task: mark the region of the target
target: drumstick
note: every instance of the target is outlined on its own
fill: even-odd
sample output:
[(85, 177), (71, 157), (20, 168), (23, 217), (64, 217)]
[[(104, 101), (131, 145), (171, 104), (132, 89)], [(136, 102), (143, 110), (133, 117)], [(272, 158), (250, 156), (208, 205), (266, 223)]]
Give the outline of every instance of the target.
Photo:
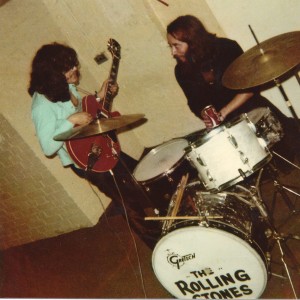
[[(175, 200), (175, 204), (173, 209), (171, 213), (171, 217), (173, 217), (177, 215), (180, 205), (185, 188), (189, 175), (189, 173), (185, 174), (187, 175), (183, 175), (180, 183), (178, 187), (177, 188), (177, 195)], [(169, 223), (168, 221), (168, 226), (171, 226), (173, 222), (174, 219), (170, 219)]]
[(145, 217), (144, 220), (178, 220), (183, 220), (187, 219), (192, 220), (211, 219), (220, 219), (224, 217), (222, 216), (204, 216), (206, 217), (200, 216), (168, 216), (164, 217)]
[(178, 212), (179, 208), (182, 198), (185, 187), (189, 176), (189, 173), (186, 174), (188, 175), (183, 175), (179, 186), (178, 189), (178, 193), (175, 202), (174, 208), (172, 212), (171, 216), (176, 216)]

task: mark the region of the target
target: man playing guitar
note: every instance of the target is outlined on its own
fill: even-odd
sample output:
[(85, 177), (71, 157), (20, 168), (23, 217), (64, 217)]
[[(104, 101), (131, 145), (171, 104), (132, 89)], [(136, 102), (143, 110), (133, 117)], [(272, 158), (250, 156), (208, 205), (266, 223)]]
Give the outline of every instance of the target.
[[(106, 156), (102, 156), (102, 149), (107, 143), (102, 144), (97, 140), (88, 143), (88, 151), (96, 155), (96, 159), (89, 161), (89, 157), (85, 157), (86, 161), (82, 165), (75, 160), (77, 156), (71, 155), (70, 150), (74, 150), (78, 144), (73, 145), (67, 142), (54, 140), (56, 135), (71, 129), (75, 126), (82, 125), (88, 125), (95, 117), (101, 117), (101, 110), (105, 108), (97, 100), (95, 96), (89, 96), (82, 99), (76, 87), (79, 83), (80, 74), (79, 69), (79, 63), (76, 51), (69, 46), (57, 43), (53, 43), (42, 46), (37, 52), (33, 60), (29, 87), (28, 91), (32, 98), (32, 118), (42, 150), (47, 157), (58, 155), (64, 167), (69, 167), (79, 176), (88, 180), (99, 188), (99, 190), (111, 198), (115, 205), (123, 208), (123, 203), (131, 226), (144, 242), (151, 248), (155, 245), (159, 233), (156, 228), (148, 228), (154, 224), (144, 221), (145, 211), (149, 206), (146, 200), (132, 182), (132, 173), (137, 163), (134, 159), (118, 149), (118, 143), (109, 135), (98, 135), (91, 138), (103, 137), (104, 141), (108, 141), (116, 147), (117, 151), (113, 150), (112, 158), (113, 164), (109, 164), (103, 168)], [(104, 81), (98, 93), (98, 98), (111, 100), (117, 95), (118, 85), (114, 76), (110, 76), (108, 80)], [(84, 139), (80, 139), (78, 149), (84, 148)], [(93, 145), (97, 145), (98, 149), (93, 153)], [(101, 167), (96, 170), (92, 169), (97, 164)], [(86, 109), (90, 103), (93, 111)], [(113, 67), (111, 75), (115, 75)]]

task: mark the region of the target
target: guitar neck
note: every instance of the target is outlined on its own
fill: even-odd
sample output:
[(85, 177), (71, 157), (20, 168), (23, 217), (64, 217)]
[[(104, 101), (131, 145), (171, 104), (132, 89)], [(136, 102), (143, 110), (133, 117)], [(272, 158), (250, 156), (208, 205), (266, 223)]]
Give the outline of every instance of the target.
[[(116, 83), (117, 79), (118, 72), (119, 66), (119, 57), (113, 56), (113, 59), (109, 77), (109, 82), (113, 84)], [(103, 101), (103, 109), (109, 112), (111, 111), (113, 99), (113, 96), (110, 90), (108, 89), (107, 88)]]

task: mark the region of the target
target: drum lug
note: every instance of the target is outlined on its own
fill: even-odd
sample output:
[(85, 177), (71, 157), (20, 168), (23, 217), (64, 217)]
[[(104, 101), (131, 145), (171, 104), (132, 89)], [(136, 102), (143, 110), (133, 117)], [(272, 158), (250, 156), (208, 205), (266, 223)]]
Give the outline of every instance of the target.
[(206, 166), (205, 162), (200, 158), (200, 155), (197, 155), (197, 159), (196, 157), (197, 161), (201, 164), (199, 165)]
[(235, 138), (231, 135), (229, 135), (228, 138), (230, 143), (236, 148), (238, 148), (238, 144)]
[(241, 161), (245, 164), (247, 164), (249, 161), (248, 157), (246, 157), (244, 153), (241, 151), (239, 151)]
[(172, 177), (171, 177), (166, 173), (165, 172), (166, 177), (168, 181), (168, 182), (173, 183), (174, 181)]
[(208, 169), (206, 173), (209, 180), (209, 181), (213, 181), (214, 180), (209, 171)]

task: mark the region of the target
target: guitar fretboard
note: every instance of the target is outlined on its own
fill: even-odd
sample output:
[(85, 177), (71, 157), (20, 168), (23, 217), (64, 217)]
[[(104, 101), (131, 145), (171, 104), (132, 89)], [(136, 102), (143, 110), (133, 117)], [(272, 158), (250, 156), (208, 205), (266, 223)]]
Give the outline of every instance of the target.
[[(119, 61), (120, 59), (114, 55), (111, 68), (110, 73), (109, 79), (110, 83), (114, 84), (116, 82), (118, 73), (119, 65)], [(103, 100), (103, 109), (107, 111), (108, 113), (109, 111), (110, 113), (113, 100), (112, 94), (108, 88), (105, 95), (105, 96)]]

